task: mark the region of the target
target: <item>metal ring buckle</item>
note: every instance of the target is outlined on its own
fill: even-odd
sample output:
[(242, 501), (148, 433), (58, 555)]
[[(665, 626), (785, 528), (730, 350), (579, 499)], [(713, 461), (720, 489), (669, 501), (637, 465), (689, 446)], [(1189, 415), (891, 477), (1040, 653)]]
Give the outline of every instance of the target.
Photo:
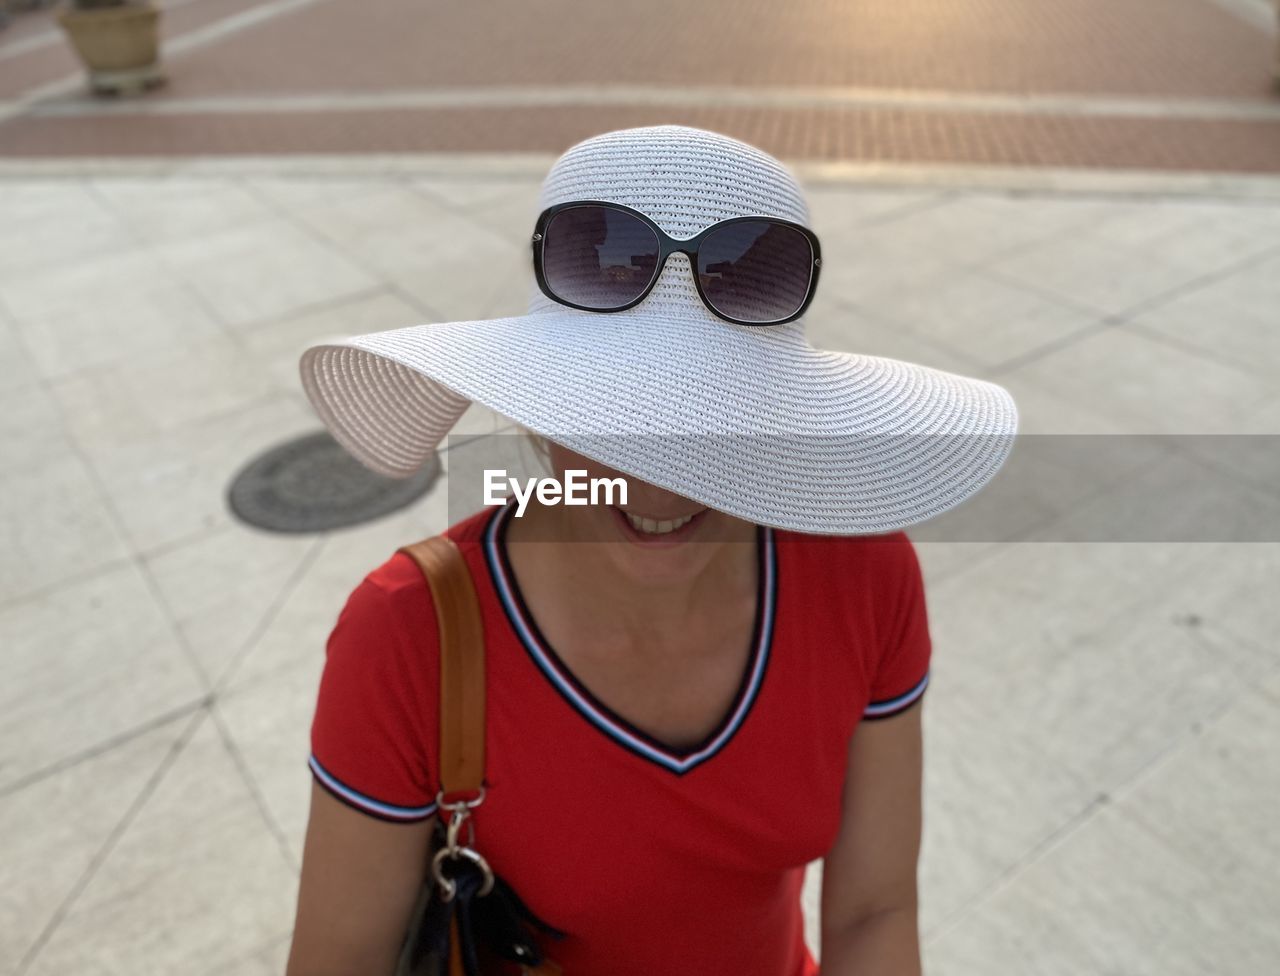
[[(468, 811), (464, 810), (454, 814), (448, 821), (446, 835), (446, 849), (452, 853), (473, 845), (475, 837), (474, 822), (470, 816)], [(458, 844), (458, 836), (464, 823), (467, 827), (467, 836), (462, 844)]]
[(468, 847), (461, 847), (452, 852), (447, 848), (441, 848), (435, 855), (432, 862), (432, 871), (434, 879), (441, 887), (443, 900), (449, 902), (456, 894), (457, 887), (455, 882), (443, 874), (443, 863), (445, 859), (465, 858), (477, 866), (483, 872), (484, 880), (476, 897), (483, 897), (489, 894), (494, 886), (494, 876), (486, 860), (476, 851)]
[(481, 784), (476, 795), (467, 799), (451, 801), (446, 800), (446, 792), (442, 789), (437, 793), (436, 802), (439, 809), (447, 810), (453, 812), (458, 812), (472, 809), (480, 805), (484, 800), (486, 793), (485, 787)]

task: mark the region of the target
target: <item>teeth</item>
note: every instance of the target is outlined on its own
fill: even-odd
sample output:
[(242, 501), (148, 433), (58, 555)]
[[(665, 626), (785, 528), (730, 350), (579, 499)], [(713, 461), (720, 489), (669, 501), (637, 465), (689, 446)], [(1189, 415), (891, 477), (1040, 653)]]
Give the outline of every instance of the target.
[(695, 516), (691, 515), (671, 520), (655, 520), (650, 518), (637, 516), (630, 513), (624, 513), (634, 528), (638, 531), (647, 534), (666, 534), (672, 532), (688, 523)]

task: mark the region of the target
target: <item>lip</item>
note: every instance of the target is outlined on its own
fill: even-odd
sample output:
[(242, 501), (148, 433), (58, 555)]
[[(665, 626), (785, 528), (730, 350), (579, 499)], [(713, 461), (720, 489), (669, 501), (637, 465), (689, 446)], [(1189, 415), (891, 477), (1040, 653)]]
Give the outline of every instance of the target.
[(704, 509), (694, 514), (687, 523), (669, 533), (658, 535), (642, 533), (636, 530), (623, 510), (615, 506), (609, 506), (622, 533), (630, 543), (646, 548), (672, 548), (689, 540), (696, 532), (708, 510)]

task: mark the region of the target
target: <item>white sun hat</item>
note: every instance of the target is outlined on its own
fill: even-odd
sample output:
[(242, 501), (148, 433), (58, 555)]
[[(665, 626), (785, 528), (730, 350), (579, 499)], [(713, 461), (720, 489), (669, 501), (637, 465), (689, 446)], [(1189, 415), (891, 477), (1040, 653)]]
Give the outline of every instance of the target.
[[(774, 528), (838, 535), (885, 533), (924, 521), (958, 505), (990, 480), (1012, 450), (1018, 416), (1012, 396), (996, 384), (894, 359), (814, 349), (805, 337), (803, 318), (773, 326), (739, 326), (712, 313), (699, 297), (686, 255), (674, 253), (645, 300), (625, 311), (601, 313), (562, 306), (534, 287), (526, 316), (411, 326), (316, 343), (300, 356), (301, 381), (310, 400), (334, 438), (366, 467), (390, 477), (408, 477), (425, 464), (472, 400), (588, 458), (718, 510)], [(685, 239), (726, 218), (764, 215), (809, 225), (807, 203), (796, 178), (782, 163), (752, 145), (715, 133), (679, 125), (613, 131), (576, 144), (556, 161), (542, 185), (541, 208), (573, 201), (607, 201), (640, 210), (672, 237)]]

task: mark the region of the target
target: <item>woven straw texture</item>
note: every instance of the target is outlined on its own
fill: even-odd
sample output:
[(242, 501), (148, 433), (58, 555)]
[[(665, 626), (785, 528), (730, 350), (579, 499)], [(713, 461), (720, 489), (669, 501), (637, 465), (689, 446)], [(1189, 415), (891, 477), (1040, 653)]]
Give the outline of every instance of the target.
[[(299, 366), (305, 391), (333, 436), (365, 466), (392, 477), (407, 477), (424, 464), (472, 399), (589, 458), (722, 511), (777, 528), (841, 535), (889, 532), (926, 520), (960, 503), (987, 483), (1007, 458), (1014, 440), (1018, 416), (1010, 393), (995, 384), (888, 358), (815, 350), (805, 338), (803, 320), (766, 328), (739, 327), (713, 316), (697, 295), (686, 256), (674, 254), (647, 299), (627, 312), (604, 314), (568, 309), (533, 291), (527, 316), (420, 325), (316, 343), (303, 352)], [(589, 139), (571, 148), (554, 164), (542, 187), (541, 207), (584, 198), (617, 202), (647, 213), (672, 236), (684, 239), (727, 217), (765, 214), (809, 224), (804, 194), (789, 169), (757, 148), (717, 134), (678, 125), (616, 131)]]

